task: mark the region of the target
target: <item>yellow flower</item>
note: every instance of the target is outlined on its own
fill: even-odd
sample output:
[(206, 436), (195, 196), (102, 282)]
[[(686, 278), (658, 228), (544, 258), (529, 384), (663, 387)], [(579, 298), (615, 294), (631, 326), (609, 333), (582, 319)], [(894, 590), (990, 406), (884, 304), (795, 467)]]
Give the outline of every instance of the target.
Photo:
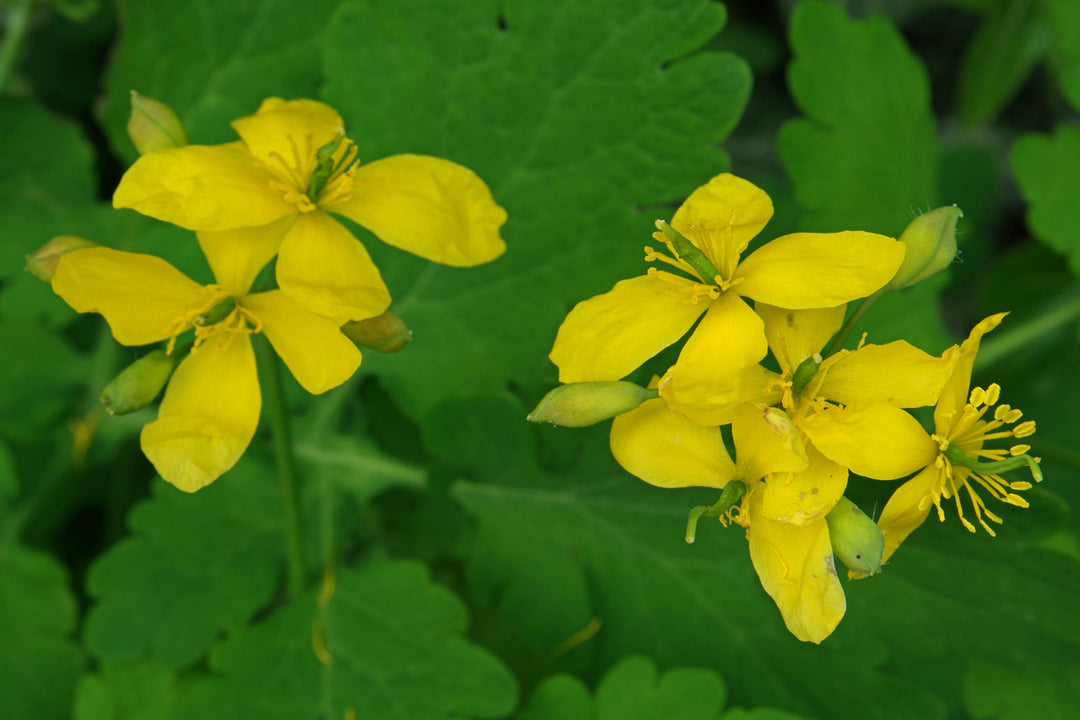
[(734, 409), (732, 426), (737, 462), (733, 462), (725, 449), (719, 427), (698, 425), (667, 407), (662, 399), (650, 399), (634, 410), (614, 419), (611, 434), (612, 453), (624, 469), (651, 484), (668, 488), (694, 486), (722, 488), (737, 480), (747, 488), (740, 504), (727, 518), (746, 528), (751, 558), (762, 585), (776, 603), (790, 632), (801, 640), (819, 643), (833, 631), (846, 611), (846, 601), (835, 567), (826, 516), (843, 495), (848, 471), (802, 443), (799, 433), (781, 409), (745, 404)]
[(268, 98), (255, 114), (231, 123), (242, 140), (217, 146), (191, 145), (144, 154), (123, 176), (112, 203), (195, 231), (217, 244), (272, 246), (279, 254), (276, 271), (279, 288), (303, 307), (341, 323), (380, 315), (390, 303), (389, 294), (367, 251), (329, 212), (350, 218), (390, 244), (439, 263), (467, 267), (495, 259), (506, 249), (498, 231), (507, 214), (494, 202), (486, 185), (471, 170), (443, 159), (416, 155), (397, 155), (360, 165), (355, 144), (343, 136), (343, 120), (331, 107), (317, 101)]
[(215, 480), (237, 462), (254, 436), (261, 409), (261, 399), (250, 335), (262, 331), (304, 389), (317, 395), (347, 380), (360, 364), (361, 354), (332, 320), (306, 311), (279, 290), (248, 294), (255, 276), (272, 256), (274, 243), (250, 244), (244, 254), (234, 246), (217, 247), (203, 238), (217, 283), (202, 287), (160, 258), (103, 248), (78, 249), (62, 257), (52, 280), (53, 289), (78, 312), (97, 312), (105, 317), (117, 342), (135, 347), (169, 339), (170, 353), (178, 335), (194, 328), (195, 344), (171, 377), (156, 420), (147, 424), (141, 432), (141, 448), (163, 478), (186, 492), (193, 492)]
[(679, 250), (669, 236), (659, 231), (653, 237), (666, 244), (670, 256), (646, 247), (646, 260), (664, 262), (691, 277), (651, 268), (646, 275), (618, 282), (610, 292), (579, 303), (564, 320), (549, 357), (560, 369), (560, 382), (618, 380), (683, 336), (700, 317), (704, 316), (660, 386), (661, 394), (672, 406), (704, 425), (728, 422), (733, 399), (739, 397), (739, 375), (765, 357), (767, 346), (762, 320), (742, 298), (750, 298), (777, 306), (797, 309), (831, 307), (874, 293), (892, 278), (904, 257), (904, 245), (889, 237), (858, 231), (827, 234), (797, 233), (775, 239), (741, 260), (743, 252), (772, 216), (772, 203), (764, 192), (746, 180), (723, 173), (694, 191), (674, 215), (670, 227), (689, 242)]

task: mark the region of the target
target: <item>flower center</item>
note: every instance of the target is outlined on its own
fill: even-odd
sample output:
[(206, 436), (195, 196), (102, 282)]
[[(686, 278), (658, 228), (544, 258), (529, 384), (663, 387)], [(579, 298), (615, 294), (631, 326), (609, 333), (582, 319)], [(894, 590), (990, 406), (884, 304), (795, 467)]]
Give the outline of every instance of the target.
[(256, 315), (236, 302), (235, 298), (226, 293), (217, 285), (203, 286), (199, 295), (185, 308), (184, 312), (170, 323), (166, 330), (169, 340), (166, 352), (172, 354), (178, 336), (189, 329), (194, 329), (195, 337), (190, 350), (193, 354), (209, 338), (217, 336), (218, 347), (227, 347), (237, 335), (259, 333), (262, 329), (262, 322)]
[(296, 137), (289, 135), (290, 158), (275, 152), (270, 153), (271, 164), (266, 165), (276, 178), (271, 181), (271, 187), (282, 193), (285, 201), (296, 206), (298, 212), (304, 213), (342, 202), (348, 199), (353, 187), (353, 175), (358, 164), (358, 148), (340, 129), (333, 140), (318, 148), (314, 147), (313, 135), (309, 133), (303, 137), (302, 146), (298, 145)]
[(657, 231), (651, 236), (666, 247), (670, 255), (660, 252), (649, 246), (645, 247), (645, 262), (661, 261), (679, 269), (695, 278), (701, 283), (715, 287), (724, 292), (740, 283), (743, 279), (734, 277), (740, 255), (747, 247), (749, 240), (739, 242), (734, 238), (735, 213), (733, 209), (727, 224), (715, 225), (700, 221), (691, 221), (688, 225), (689, 239), (660, 219), (656, 221)]

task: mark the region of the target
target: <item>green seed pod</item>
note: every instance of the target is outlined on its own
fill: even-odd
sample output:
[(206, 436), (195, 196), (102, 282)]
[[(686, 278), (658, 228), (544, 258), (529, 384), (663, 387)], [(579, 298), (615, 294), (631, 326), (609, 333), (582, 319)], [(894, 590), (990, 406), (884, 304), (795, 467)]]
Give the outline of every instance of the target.
[(351, 340), (359, 346), (383, 353), (394, 353), (400, 351), (411, 341), (413, 334), (404, 321), (394, 313), (388, 310), (379, 316), (359, 321), (350, 321), (341, 326), (341, 331)]
[(107, 412), (113, 415), (121, 415), (136, 411), (150, 404), (166, 385), (178, 361), (178, 355), (168, 355), (162, 350), (155, 350), (140, 358), (119, 373), (101, 392), (99, 399)]
[(46, 282), (50, 282), (56, 270), (57, 265), (61, 257), (72, 251), (96, 246), (99, 244), (84, 238), (76, 236), (63, 235), (55, 237), (33, 253), (26, 255), (26, 269), (36, 277)]
[(876, 523), (845, 497), (841, 497), (840, 501), (826, 517), (834, 554), (852, 571), (866, 575), (877, 573), (881, 567), (884, 544), (883, 534)]
[(948, 266), (955, 258), (957, 249), (956, 234), (956, 224), (963, 214), (959, 208), (954, 205), (937, 208), (921, 215), (909, 224), (899, 239), (906, 247), (905, 259), (889, 284), (890, 289), (898, 289), (911, 286), (935, 274)]
[(132, 111), (127, 127), (128, 134), (141, 155), (156, 151), (187, 146), (188, 142), (184, 127), (174, 111), (165, 103), (140, 95), (133, 90), (131, 94)]
[(585, 427), (633, 410), (646, 400), (657, 396), (657, 392), (626, 381), (610, 381), (606, 382), (582, 382), (563, 385), (549, 392), (526, 418), (532, 422), (544, 422), (565, 427)]

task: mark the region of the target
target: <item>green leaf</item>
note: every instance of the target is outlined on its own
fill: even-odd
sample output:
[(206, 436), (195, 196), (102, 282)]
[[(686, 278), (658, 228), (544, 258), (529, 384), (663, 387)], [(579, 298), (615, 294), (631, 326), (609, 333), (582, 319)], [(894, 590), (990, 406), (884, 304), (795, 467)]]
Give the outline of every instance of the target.
[(0, 537), (0, 639), (0, 704), (6, 717), (40, 720), (60, 720), (69, 717), (72, 694), (83, 662), (82, 654), (70, 638), (76, 622), (76, 601), (68, 586), (66, 572), (62, 565), (49, 555), (22, 547)]
[(178, 668), (198, 660), (222, 632), (243, 624), (270, 599), (278, 581), (284, 541), (278, 487), (270, 472), (248, 455), (231, 471), (209, 487), (189, 496), (162, 482), (155, 483), (152, 498), (133, 509), (129, 522), (134, 535), (111, 548), (92, 565), (87, 582), (88, 592), (98, 600), (86, 619), (85, 643), (101, 659), (124, 661), (150, 658), (163, 667)]
[(1080, 5), (1070, 0), (1044, 0), (1039, 4), (1046, 16), (1046, 21), (1053, 33), (1054, 46), (1051, 56), (1051, 65), (1056, 74), (1064, 96), (1075, 110), (1080, 110)]
[(1019, 670), (990, 663), (972, 663), (964, 677), (964, 700), (970, 716), (976, 720), (1071, 720), (1080, 704), (1080, 667), (1076, 663), (1035, 666)]
[(443, 267), (412, 258), (358, 231), (382, 270), (395, 301), (392, 307), (416, 333), (413, 343), (400, 355), (364, 359), (415, 418), (449, 394), (500, 390), (510, 381), (554, 380), (554, 370), (546, 360), (558, 323), (572, 304), (611, 287), (619, 279), (644, 272), (641, 248), (650, 238), (656, 213), (640, 207), (679, 200), (727, 166), (727, 155), (715, 145), (728, 135), (744, 108), (751, 83), (746, 64), (730, 54), (694, 52), (722, 27), (723, 5), (699, 0), (648, 1), (556, 0), (549, 2), (473, 2), (413, 0), (381, 4), (346, 0), (333, 17), (324, 43), (325, 99), (341, 111), (365, 161), (397, 153), (432, 153), (471, 167), (490, 185), (496, 199), (509, 213), (506, 254), (490, 265), (465, 270)]
[(175, 720), (214, 718), (218, 720), (261, 718), (265, 720), (325, 717), (345, 717), (414, 720), (459, 717), (482, 718), (504, 717), (515, 705), (517, 683), (495, 658), (461, 638), (466, 626), (466, 610), (454, 596), (428, 579), (425, 569), (413, 563), (377, 562), (356, 570), (341, 571), (333, 597), (326, 609), (323, 637), (332, 661), (325, 666), (316, 657), (312, 647), (313, 624), (319, 609), (311, 599), (286, 606), (256, 625), (236, 633), (211, 656), (212, 676), (196, 683), (178, 704)]
[(1010, 161), (1022, 194), (1028, 205), (1027, 224), (1034, 235), (1065, 256), (1074, 276), (1080, 276), (1080, 209), (1071, 190), (1080, 182), (1080, 130), (1063, 124), (1050, 136), (1031, 134), (1021, 137), (1014, 145), (1010, 153)]
[(0, 321), (0, 346), (6, 350), (0, 354), (0, 375), (5, 381), (4, 393), (0, 393), (0, 434), (17, 439), (30, 439), (38, 436), (46, 425), (55, 421), (69, 404), (71, 389), (76, 386), (84, 364), (61, 338), (37, 326), (23, 322)]
[(133, 664), (122, 664), (106, 663), (98, 673), (84, 676), (78, 686), (74, 709), (74, 720), (169, 720), (179, 692), (178, 682), (174, 673), (151, 663)]

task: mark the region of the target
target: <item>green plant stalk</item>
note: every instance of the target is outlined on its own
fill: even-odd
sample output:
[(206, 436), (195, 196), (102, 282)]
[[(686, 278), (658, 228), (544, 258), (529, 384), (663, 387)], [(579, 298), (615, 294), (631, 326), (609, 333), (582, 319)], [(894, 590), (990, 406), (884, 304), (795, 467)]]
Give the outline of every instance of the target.
[(851, 315), (845, 322), (837, 334), (822, 353), (822, 358), (826, 358), (837, 352), (842, 347), (848, 336), (858, 323), (873, 303), (888, 290), (888, 286), (886, 285), (873, 294), (863, 299), (859, 305)]
[(295, 599), (304, 591), (307, 575), (304, 557), (303, 538), (296, 465), (287, 414), (282, 380), (281, 361), (271, 349), (265, 347), (267, 385), (266, 394), (268, 414), (272, 430), (275, 459), (281, 483), (285, 528), (287, 571), (287, 591), (290, 599)]
[(4, 30), (4, 39), (0, 48), (0, 93), (2, 93), (13, 71), (16, 58), (29, 24), (29, 19), (33, 0), (19, 0), (10, 11), (8, 15), (8, 21)]
[(976, 366), (981, 369), (996, 364), (1019, 349), (1028, 345), (1039, 337), (1080, 318), (1080, 296), (1074, 296), (1066, 302), (1050, 309), (1024, 324), (1009, 328), (982, 341), (976, 360)]

